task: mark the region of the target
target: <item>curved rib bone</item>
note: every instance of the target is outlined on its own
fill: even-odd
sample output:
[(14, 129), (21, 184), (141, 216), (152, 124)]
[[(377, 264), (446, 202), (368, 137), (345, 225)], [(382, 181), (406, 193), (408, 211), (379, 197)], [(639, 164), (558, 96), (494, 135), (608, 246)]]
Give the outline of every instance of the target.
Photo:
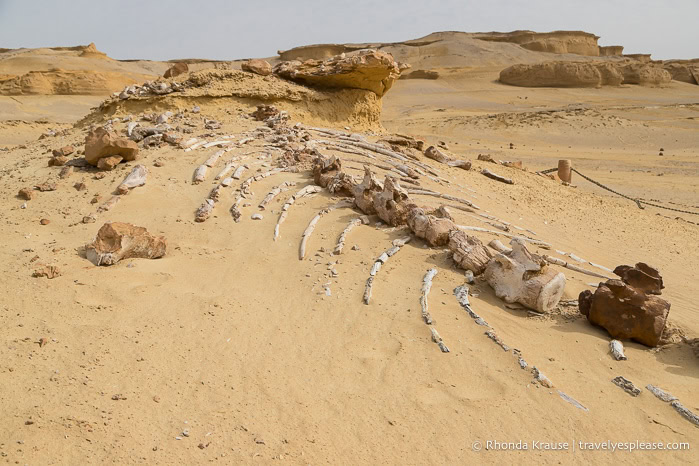
[(279, 236), (280, 227), (286, 218), (288, 210), (295, 202), (296, 200), (322, 191), (322, 187), (315, 185), (308, 185), (300, 190), (295, 194), (290, 197), (282, 207), (282, 211), (278, 220), (277, 224), (275, 226), (273, 239), (276, 241)]

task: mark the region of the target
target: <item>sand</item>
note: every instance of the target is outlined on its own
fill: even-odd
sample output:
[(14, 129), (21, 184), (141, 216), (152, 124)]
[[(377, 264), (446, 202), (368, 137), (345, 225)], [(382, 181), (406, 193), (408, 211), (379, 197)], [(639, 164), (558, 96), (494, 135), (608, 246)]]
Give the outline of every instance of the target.
[[(131, 168), (123, 164), (100, 181), (85, 171), (59, 181), (57, 168), (47, 166), (47, 151), (71, 143), (80, 148), (84, 127), (39, 141), (25, 123), (27, 137), (0, 154), (1, 237), (0, 388), (0, 451), (7, 462), (60, 464), (285, 463), (295, 464), (616, 463), (626, 464), (696, 462), (699, 430), (646, 390), (634, 399), (610, 382), (620, 374), (642, 387), (651, 382), (669, 391), (697, 413), (699, 366), (691, 348), (679, 340), (656, 351), (625, 341), (628, 361), (616, 362), (609, 356), (607, 332), (589, 325), (574, 307), (561, 306), (553, 314), (539, 317), (505, 306), (484, 282), (472, 286), (471, 304), (509, 346), (518, 349), (554, 383), (554, 388), (541, 387), (462, 310), (451, 291), (465, 281), (446, 251), (413, 239), (379, 271), (370, 306), (360, 303), (365, 281), (376, 257), (407, 231), (366, 224), (351, 231), (343, 255), (330, 255), (340, 232), (358, 212), (340, 208), (322, 217), (309, 243), (306, 261), (297, 260), (301, 234), (317, 211), (337, 201), (325, 193), (295, 203), (276, 243), (271, 238), (281, 205), (295, 189), (278, 196), (257, 221), (250, 220), (264, 194), (284, 180), (313, 183), (308, 172), (275, 175), (253, 184), (254, 196), (237, 224), (228, 212), (234, 193), (228, 190), (207, 223), (194, 223), (194, 213), (214, 184), (191, 185), (192, 171), (218, 149), (187, 151), (172, 147), (144, 150), (141, 162), (150, 170), (147, 186), (135, 189), (94, 223), (78, 223), (96, 207), (89, 202), (96, 193), (106, 200)], [(692, 339), (699, 334), (697, 217), (653, 208), (639, 210), (634, 203), (607, 193), (574, 175), (570, 188), (533, 173), (567, 158), (582, 172), (627, 194), (688, 210), (698, 211), (699, 86), (674, 82), (665, 88), (521, 89), (494, 83), (501, 67), (459, 68), (445, 60), (438, 80), (400, 80), (383, 99), (382, 123), (386, 130), (447, 142), (453, 155), (473, 161), (473, 170), (464, 171), (421, 158), (453, 183), (446, 187), (421, 177), (423, 187), (468, 198), (492, 215), (531, 230), (560, 249), (608, 267), (644, 261), (658, 267), (664, 278), (672, 328)], [(94, 267), (81, 250), (105, 221), (128, 221), (168, 238), (168, 254), (160, 260), (128, 260), (111, 267)], [(260, 124), (240, 116), (253, 108), (238, 102), (227, 108), (202, 102), (202, 115), (223, 122), (222, 134), (239, 134)], [(621, 451), (581, 450), (579, 442), (690, 442), (691, 451)], [(441, 353), (420, 317), (419, 292), (427, 268), (438, 268), (429, 299), (431, 314), (451, 353)], [(17, 190), (49, 179), (59, 182), (57, 191), (40, 193), (22, 209)], [(564, 270), (568, 281), (563, 299), (572, 299), (599, 279)], [(528, 172), (475, 160), (480, 152), (502, 160), (523, 160)], [(57, 264), (63, 275), (51, 280), (30, 277), (38, 263)], [(488, 441), (528, 442), (530, 451), (485, 450)], [(576, 443), (563, 451), (531, 450), (536, 441)], [(506, 186), (479, 174), (485, 167), (516, 181)], [(464, 213), (453, 211), (458, 223), (489, 227)], [(559, 389), (589, 410), (580, 410), (562, 399)], [(420, 204), (439, 206), (437, 198), (419, 197)], [(266, 161), (252, 158), (252, 174)], [(328, 263), (338, 271), (338, 278), (329, 278)], [(80, 180), (88, 186), (83, 192), (72, 188)], [(516, 47), (512, 44), (488, 43), (488, 47)], [(264, 151), (259, 140), (249, 150)], [(486, 242), (496, 236), (477, 233)], [(322, 289), (330, 281), (330, 297)]]

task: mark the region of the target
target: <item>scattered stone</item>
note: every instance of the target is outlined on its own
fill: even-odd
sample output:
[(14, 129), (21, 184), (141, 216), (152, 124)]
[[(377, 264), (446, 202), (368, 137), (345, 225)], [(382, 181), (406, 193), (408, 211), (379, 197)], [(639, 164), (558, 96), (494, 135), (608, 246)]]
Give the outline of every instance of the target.
[(35, 278), (39, 278), (44, 277), (48, 279), (52, 279), (61, 276), (61, 270), (56, 266), (52, 265), (48, 265), (34, 271), (32, 275)]
[(64, 166), (61, 170), (59, 174), (59, 178), (64, 179), (69, 177), (73, 172), (73, 167), (71, 166)]
[(45, 218), (43, 218), (40, 220), (40, 224), (43, 225), (48, 225), (50, 222), (50, 220)]
[(263, 218), (264, 217), (260, 214), (258, 213), (251, 215), (251, 219), (256, 220), (262, 220)]
[(35, 186), (35, 189), (41, 192), (47, 192), (54, 191), (57, 189), (57, 185), (54, 183), (50, 183), (46, 182)]
[(137, 159), (139, 150), (137, 144), (132, 140), (118, 136), (115, 132), (100, 127), (89, 132), (85, 141), (85, 158), (88, 163), (96, 167), (99, 160), (104, 157), (116, 156), (120, 156), (126, 161), (132, 161)]
[(67, 157), (67, 156), (72, 154), (75, 150), (73, 146), (69, 145), (53, 151), (52, 153), (54, 157)]
[(166, 252), (167, 244), (165, 237), (152, 235), (144, 228), (126, 223), (116, 223), (106, 223), (100, 228), (94, 241), (86, 246), (86, 256), (94, 265), (112, 265), (124, 259), (137, 258), (155, 259), (164, 256)]
[(145, 185), (148, 171), (144, 165), (139, 164), (135, 166), (129, 174), (119, 186), (118, 185), (117, 191), (121, 196), (128, 193), (130, 189)]
[(79, 182), (74, 184), (74, 188), (78, 191), (82, 191), (86, 189), (86, 184), (83, 182)]
[(108, 157), (104, 157), (98, 160), (97, 167), (101, 170), (110, 171), (114, 169), (123, 160), (121, 156), (110, 156)]
[(64, 156), (55, 156), (50, 159), (49, 158), (48, 165), (49, 167), (54, 166), (63, 166), (69, 161), (68, 157)]
[(100, 180), (104, 178), (106, 175), (106, 174), (102, 172), (97, 172), (94, 177), (96, 180)]
[(23, 188), (21, 189), (20, 189), (17, 196), (21, 199), (27, 200), (31, 200), (33, 197), (33, 190), (29, 188)]
[(39, 339), (38, 343), (40, 347), (43, 347), (47, 345), (49, 341), (46, 337), (43, 337)]
[(165, 164), (163, 159), (159, 158), (155, 160), (153, 165), (156, 167), (163, 167)]
[(272, 74), (273, 69), (270, 63), (264, 60), (257, 59), (253, 59), (245, 62), (240, 66), (243, 71), (251, 72), (259, 75), (266, 76)]
[(128, 399), (121, 394), (116, 394), (112, 396), (111, 399), (115, 401), (125, 400)]
[(163, 76), (165, 78), (170, 78), (175, 77), (184, 73), (187, 73), (189, 70), (187, 63), (181, 62), (176, 62), (173, 66), (166, 70)]

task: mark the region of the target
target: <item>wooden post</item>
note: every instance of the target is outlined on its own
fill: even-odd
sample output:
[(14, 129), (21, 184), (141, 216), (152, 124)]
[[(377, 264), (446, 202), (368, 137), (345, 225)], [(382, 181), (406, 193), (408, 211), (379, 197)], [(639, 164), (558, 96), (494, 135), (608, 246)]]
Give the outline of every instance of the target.
[(558, 175), (562, 182), (569, 184), (571, 183), (572, 176), (571, 169), (571, 160), (566, 159), (558, 161)]

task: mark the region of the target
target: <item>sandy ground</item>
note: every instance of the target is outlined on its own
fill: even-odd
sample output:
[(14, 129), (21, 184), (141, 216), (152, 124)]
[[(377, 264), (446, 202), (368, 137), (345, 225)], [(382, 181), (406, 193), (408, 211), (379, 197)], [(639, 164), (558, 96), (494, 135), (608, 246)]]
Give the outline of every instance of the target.
[[(95, 210), (94, 194), (106, 201), (133, 164), (123, 165), (100, 180), (83, 170), (62, 181), (47, 163), (47, 150), (83, 140), (82, 130), (77, 129), (0, 153), (1, 247), (0, 316), (0, 454), (7, 463), (58, 464), (286, 463), (301, 464), (619, 463), (624, 464), (697, 462), (699, 430), (646, 390), (634, 399), (609, 381), (620, 374), (642, 387), (651, 382), (669, 391), (695, 412), (699, 412), (699, 365), (690, 347), (679, 342), (655, 351), (627, 341), (627, 362), (610, 358), (606, 331), (590, 326), (574, 307), (562, 306), (547, 317), (505, 307), (484, 282), (472, 286), (471, 304), (504, 341), (550, 378), (555, 388), (543, 388), (467, 316), (451, 292), (465, 280), (446, 252), (413, 239), (379, 271), (370, 306), (360, 303), (365, 281), (375, 258), (406, 232), (372, 224), (351, 231), (344, 254), (331, 256), (338, 235), (357, 212), (340, 208), (322, 218), (310, 242), (307, 259), (298, 260), (300, 235), (317, 211), (337, 201), (325, 193), (295, 203), (276, 243), (271, 237), (282, 203), (294, 190), (281, 194), (256, 222), (249, 218), (270, 188), (286, 180), (298, 181), (296, 189), (313, 182), (307, 172), (275, 175), (253, 184), (254, 195), (239, 224), (227, 212), (234, 196), (226, 194), (207, 223), (194, 223), (193, 214), (213, 185), (191, 185), (192, 171), (217, 148), (187, 152), (170, 147), (144, 151), (142, 161), (150, 171), (147, 186), (136, 189), (91, 225), (79, 221)], [(424, 160), (452, 182), (447, 187), (422, 179), (424, 187), (468, 198), (490, 214), (536, 232), (536, 237), (606, 267), (645, 261), (657, 266), (664, 277), (672, 327), (692, 338), (699, 334), (697, 218), (649, 208), (645, 210), (575, 178), (576, 187), (565, 187), (530, 171), (554, 166), (558, 158), (570, 158), (581, 171), (631, 195), (689, 206), (699, 205), (697, 167), (699, 86), (675, 84), (663, 89), (562, 90), (509, 88), (493, 82), (493, 70), (460, 71), (435, 82), (399, 81), (384, 99), (384, 126), (390, 130), (448, 142), (453, 153), (474, 161), (474, 169), (467, 172)], [(168, 254), (161, 260), (128, 260), (111, 267), (96, 267), (84, 258), (82, 248), (106, 221), (127, 221), (168, 237)], [(584, 451), (578, 442), (689, 442), (690, 451)], [(441, 354), (420, 317), (420, 285), (427, 268), (438, 268), (428, 302), (438, 330), (452, 352)], [(238, 134), (258, 125), (224, 111), (204, 115), (224, 122), (223, 134)], [(22, 209), (16, 191), (47, 180), (58, 182), (57, 191), (40, 193)], [(566, 270), (566, 300), (599, 280)], [(528, 172), (475, 161), (478, 152), (525, 162)], [(37, 264), (56, 264), (63, 274), (51, 280), (30, 277)], [(527, 442), (530, 451), (498, 451), (485, 442)], [(562, 451), (532, 450), (532, 441), (575, 443)], [(499, 184), (478, 173), (485, 167), (514, 179), (515, 185)], [(467, 214), (455, 210), (457, 223), (488, 227)], [(560, 391), (580, 402), (587, 412), (561, 399)], [(251, 174), (266, 162), (250, 155)], [(434, 198), (419, 197), (420, 204), (439, 206)], [(88, 186), (83, 192), (72, 188), (80, 180)], [(484, 242), (496, 236), (477, 233)], [(259, 140), (249, 147), (262, 151)]]

